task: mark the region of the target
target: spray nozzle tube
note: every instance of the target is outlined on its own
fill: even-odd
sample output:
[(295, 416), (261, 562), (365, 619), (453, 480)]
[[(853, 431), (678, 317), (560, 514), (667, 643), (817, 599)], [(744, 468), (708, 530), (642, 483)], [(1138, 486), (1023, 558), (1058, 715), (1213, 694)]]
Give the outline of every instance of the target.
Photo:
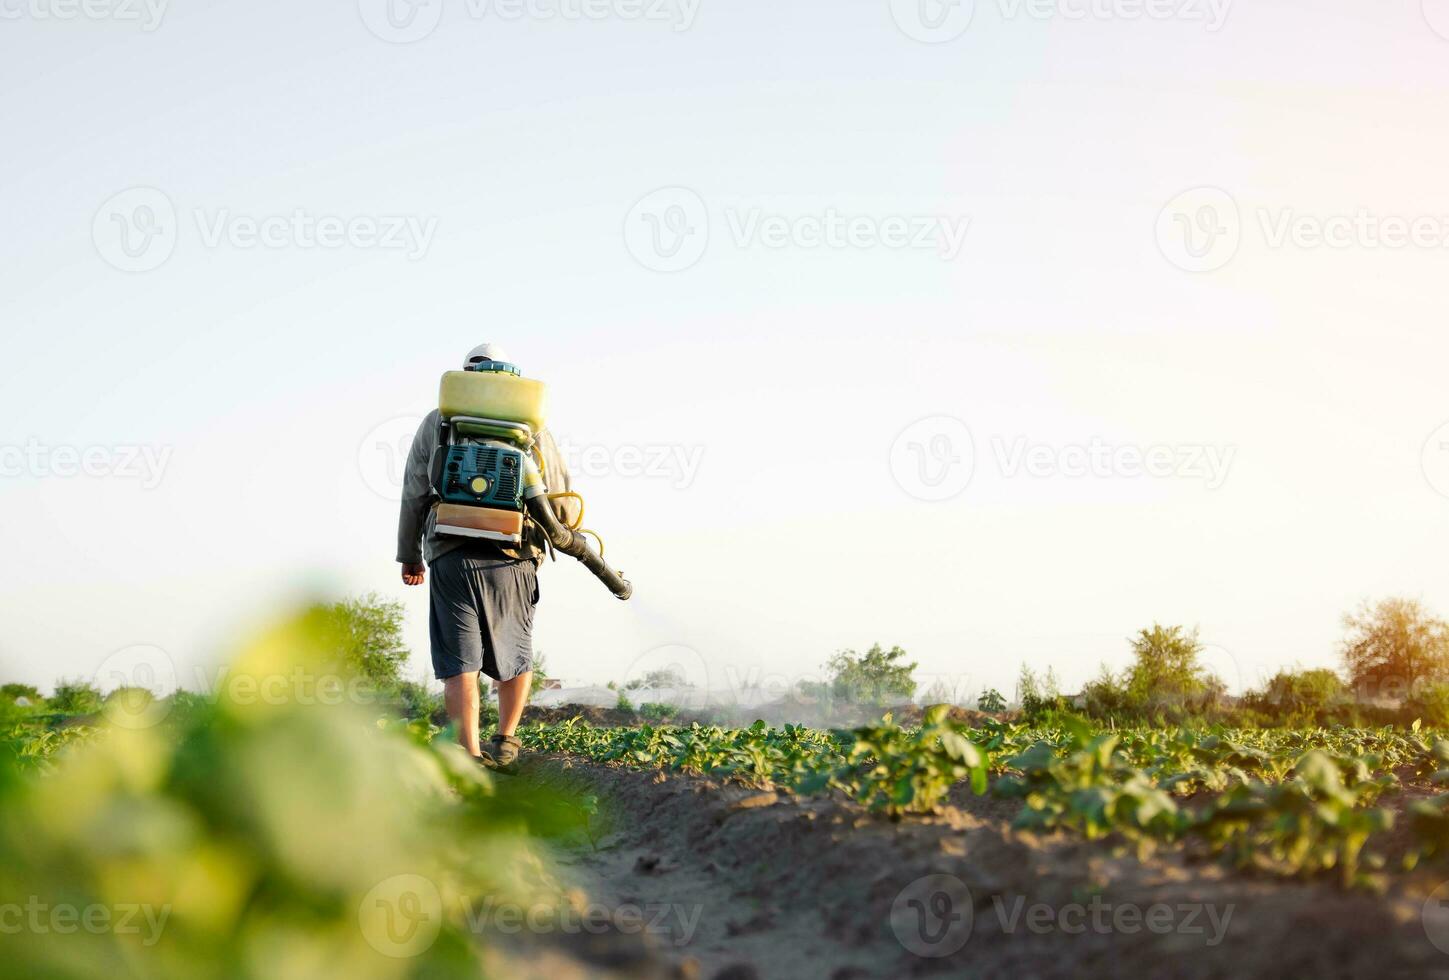
[(554, 548), (577, 559), (619, 599), (626, 600), (632, 595), (632, 584), (606, 563), (600, 554), (590, 547), (584, 533), (565, 526), (554, 513), (541, 477), (531, 457), (526, 457), (524, 497), (528, 513), (545, 533)]

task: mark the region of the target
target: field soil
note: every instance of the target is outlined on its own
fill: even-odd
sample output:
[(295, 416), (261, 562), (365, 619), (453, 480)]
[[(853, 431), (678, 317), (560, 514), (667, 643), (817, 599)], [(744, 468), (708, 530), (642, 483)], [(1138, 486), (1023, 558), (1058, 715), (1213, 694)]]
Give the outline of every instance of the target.
[(1038, 837), (1009, 829), (1019, 803), (957, 792), (939, 815), (891, 821), (841, 799), (801, 798), (698, 778), (608, 767), (564, 756), (533, 757), (508, 791), (545, 788), (576, 798), (595, 794), (601, 806), (585, 834), (558, 849), (559, 876), (578, 902), (618, 912), (605, 934), (551, 937), (512, 961), (524, 974), (562, 980), (575, 976), (746, 978), (985, 977), (1449, 977), (1449, 955), (1429, 942), (1430, 931), (1449, 949), (1449, 911), (1432, 902), (1428, 931), (1423, 916), (1427, 897), (1446, 877), (1427, 872), (1395, 877), (1385, 895), (1343, 890), (1330, 881), (1287, 881), (1243, 873), (1173, 851), (1141, 856), (1060, 835)]

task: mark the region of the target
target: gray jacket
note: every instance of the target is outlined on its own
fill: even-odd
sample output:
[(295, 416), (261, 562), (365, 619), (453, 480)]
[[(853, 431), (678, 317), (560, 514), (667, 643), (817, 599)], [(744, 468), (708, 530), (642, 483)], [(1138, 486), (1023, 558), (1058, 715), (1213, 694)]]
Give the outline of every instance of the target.
[[(435, 408), (422, 421), (413, 439), (405, 467), (398, 527), (397, 561), (401, 563), (433, 562), (438, 558), (466, 544), (477, 544), (472, 539), (438, 535), (435, 531), (435, 499), (431, 482), (431, 463), (439, 442), (440, 412)], [(568, 470), (551, 435), (546, 429), (537, 433), (537, 444), (545, 465), (545, 485), (550, 494), (572, 490)], [(525, 543), (520, 547), (496, 546), (500, 554), (514, 559), (529, 558), (540, 562), (547, 550), (546, 540), (541, 530), (531, 521), (525, 521)], [(564, 498), (552, 501), (554, 512), (563, 523), (572, 524), (577, 520), (581, 509), (578, 499)]]

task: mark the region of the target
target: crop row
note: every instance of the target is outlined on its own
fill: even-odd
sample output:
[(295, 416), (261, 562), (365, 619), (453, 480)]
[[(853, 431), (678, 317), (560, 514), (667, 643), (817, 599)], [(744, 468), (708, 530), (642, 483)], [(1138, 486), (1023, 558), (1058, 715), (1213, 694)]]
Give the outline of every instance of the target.
[(794, 725), (771, 728), (760, 722), (742, 730), (696, 725), (685, 727), (593, 728), (577, 721), (527, 727), (520, 733), (532, 749), (576, 754), (595, 761), (725, 778), (809, 795), (837, 792), (891, 817), (935, 811), (955, 785), (1022, 800), (1016, 827), (1040, 832), (1065, 831), (1131, 845), (1144, 852), (1159, 844), (1176, 843), (1274, 874), (1314, 874), (1336, 869), (1346, 884), (1377, 884), (1386, 859), (1367, 845), (1393, 827), (1396, 815), (1408, 821), (1410, 845), (1399, 861), (1404, 867), (1449, 851), (1449, 793), (1410, 801), (1398, 812), (1379, 803), (1402, 793), (1406, 781), (1417, 787), (1449, 785), (1449, 743), (1425, 732), (1388, 729), (1105, 731), (1076, 721), (1051, 729), (999, 724), (974, 729), (951, 721), (945, 709), (932, 709), (917, 729), (883, 722), (849, 731), (821, 731)]

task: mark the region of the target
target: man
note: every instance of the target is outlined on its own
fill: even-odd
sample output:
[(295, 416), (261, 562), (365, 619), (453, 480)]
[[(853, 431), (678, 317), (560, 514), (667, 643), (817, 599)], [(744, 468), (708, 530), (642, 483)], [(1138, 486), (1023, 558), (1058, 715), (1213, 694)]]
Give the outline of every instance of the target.
[[(460, 744), (490, 769), (513, 764), (522, 747), (515, 733), (530, 692), (533, 665), (532, 626), (538, 596), (537, 571), (546, 550), (546, 537), (532, 521), (525, 523), (524, 543), (516, 548), (489, 541), (436, 534), (431, 464), (438, 442), (440, 414), (436, 408), (424, 418), (412, 442), (405, 469), (398, 529), (398, 560), (405, 585), (423, 585), (430, 569), (430, 647), (435, 675), (444, 683), (447, 717), (458, 726)], [(550, 493), (570, 491), (570, 477), (552, 437), (545, 429), (535, 435)], [(496, 681), (499, 698), (499, 729), (487, 744), (479, 744), (480, 672)], [(484, 343), (473, 349), (465, 361), (466, 370), (488, 361), (510, 361), (498, 345)], [(575, 523), (579, 506), (575, 497), (552, 501), (553, 510), (564, 523)]]

